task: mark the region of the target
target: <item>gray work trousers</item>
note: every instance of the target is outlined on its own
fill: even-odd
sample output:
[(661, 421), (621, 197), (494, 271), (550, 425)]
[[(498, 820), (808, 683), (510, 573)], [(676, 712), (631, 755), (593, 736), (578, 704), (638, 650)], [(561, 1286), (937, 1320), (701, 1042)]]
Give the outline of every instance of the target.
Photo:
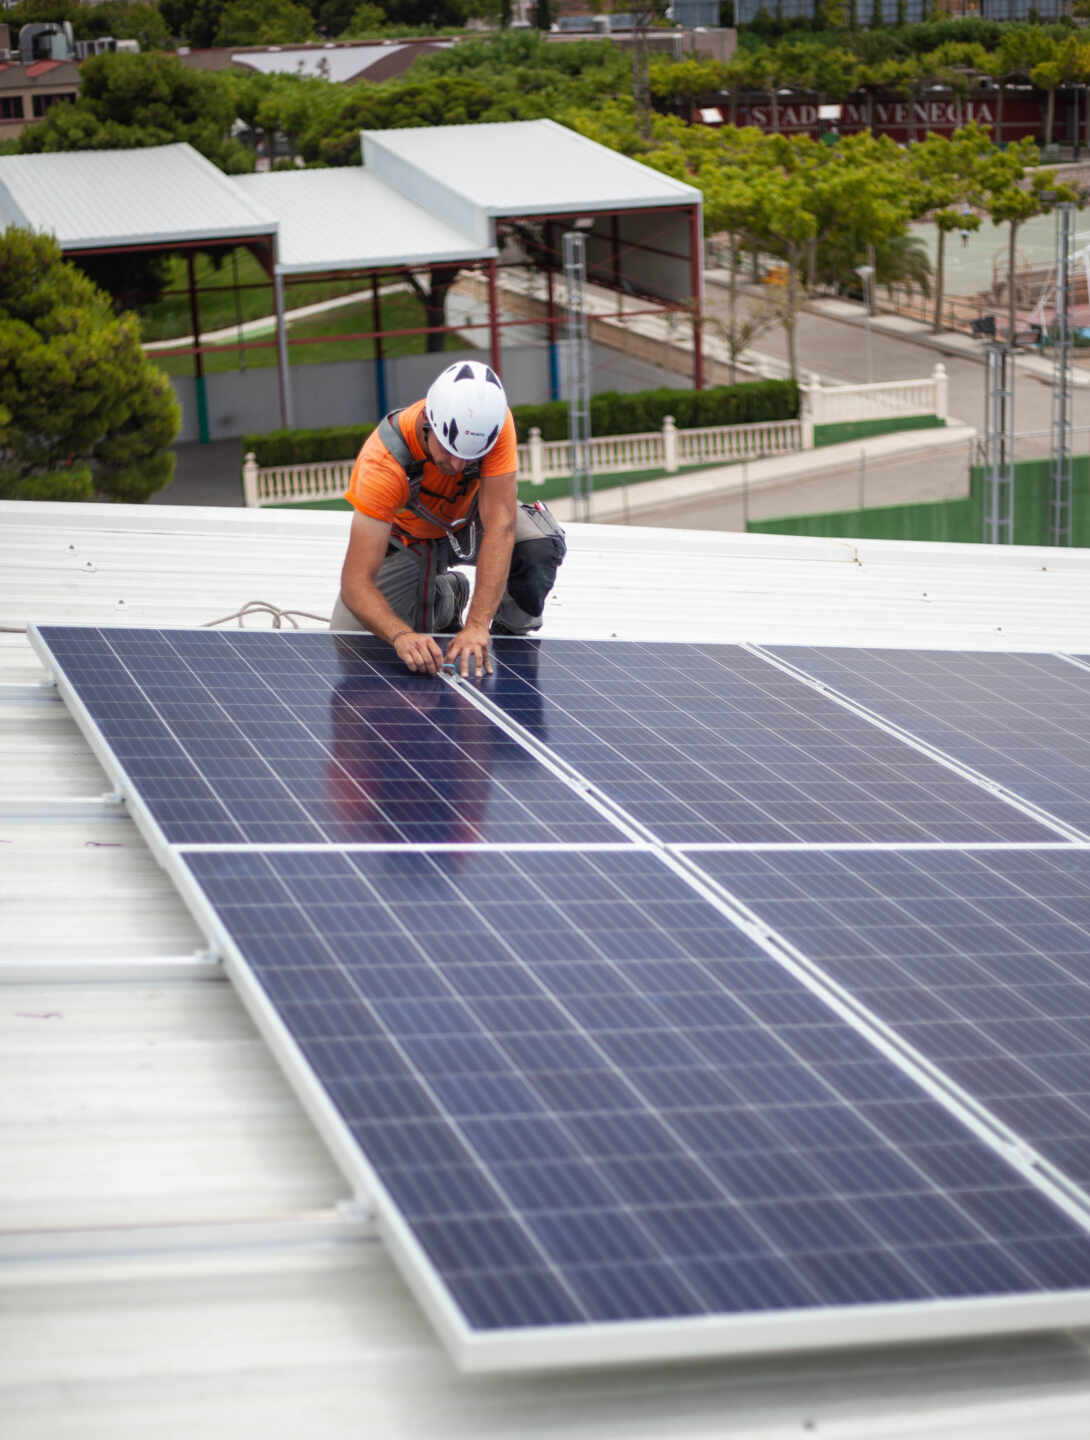
[[(466, 563), (457, 557), (446, 537), (405, 546), (392, 542), (377, 576), (378, 587), (395, 613), (416, 631), (443, 633), (459, 628), (465, 594), (450, 566)], [(563, 535), (549, 511), (520, 503), (516, 508), (513, 572), (516, 568), (519, 546), (532, 548), (544, 541), (560, 547), (545, 589), (550, 588), (552, 577), (563, 553)], [(523, 634), (541, 628), (542, 616), (523, 609), (507, 589), (494, 618), (493, 627), (512, 634)], [(365, 628), (338, 594), (330, 623), (331, 630), (364, 632)]]

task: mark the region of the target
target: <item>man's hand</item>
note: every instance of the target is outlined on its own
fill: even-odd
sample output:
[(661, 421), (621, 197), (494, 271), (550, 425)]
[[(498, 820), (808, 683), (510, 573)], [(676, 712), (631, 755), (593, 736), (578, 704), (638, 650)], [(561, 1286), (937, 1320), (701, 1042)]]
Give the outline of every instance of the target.
[(456, 666), (461, 676), (466, 678), (475, 673), (476, 677), (493, 673), (489, 647), (489, 626), (467, 621), (463, 629), (452, 638), (446, 651), (446, 664)]
[(443, 664), (443, 654), (432, 636), (410, 630), (402, 630), (391, 642), (396, 654), (410, 671), (436, 675)]

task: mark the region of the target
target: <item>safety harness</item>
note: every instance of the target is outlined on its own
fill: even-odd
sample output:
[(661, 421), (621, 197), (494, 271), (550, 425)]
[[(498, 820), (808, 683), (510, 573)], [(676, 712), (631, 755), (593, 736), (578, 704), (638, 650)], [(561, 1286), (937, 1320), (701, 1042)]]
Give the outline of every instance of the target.
[[(466, 514), (451, 525), (431, 511), (420, 499), (422, 477), (425, 461), (414, 457), (404, 437), (397, 419), (401, 411), (395, 409), (385, 416), (377, 427), (380, 440), (405, 472), (409, 490), (408, 501), (402, 508), (444, 531), (457, 559), (464, 562), (472, 561), (476, 554), (478, 535), (477, 499), (475, 495)], [(480, 477), (480, 460), (475, 460), (466, 464), (461, 475), (461, 494), (465, 494)], [(415, 538), (400, 531), (395, 525), (395, 535), (402, 545), (412, 544)]]

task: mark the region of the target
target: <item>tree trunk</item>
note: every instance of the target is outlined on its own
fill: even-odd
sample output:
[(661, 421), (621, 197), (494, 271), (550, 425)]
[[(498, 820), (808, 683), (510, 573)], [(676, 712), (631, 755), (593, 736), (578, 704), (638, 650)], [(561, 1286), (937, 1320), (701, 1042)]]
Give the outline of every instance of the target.
[(779, 134), (779, 113), (778, 94), (776, 89), (770, 89), (770, 98), (772, 114), (772, 129), (774, 134)]
[(944, 266), (946, 231), (940, 226), (938, 232), (935, 273), (935, 303), (932, 329), (934, 333), (938, 333), (943, 329), (942, 320), (942, 308), (944, 296)]
[(1005, 85), (1004, 80), (999, 80), (995, 125), (995, 144), (1001, 148), (1003, 142), (1002, 138)]
[(1046, 112), (1045, 135), (1045, 145), (1051, 145), (1053, 132), (1055, 105), (1055, 98), (1056, 92), (1055, 88), (1050, 88), (1048, 94)]
[(787, 298), (784, 320), (784, 326), (787, 344), (790, 378), (797, 381), (798, 373), (796, 335), (796, 323), (798, 302), (797, 293), (797, 267), (794, 258), (789, 258), (787, 263), (788, 269)]
[(1014, 343), (1016, 320), (1016, 281), (1015, 272), (1016, 238), (1018, 223), (1012, 220), (1010, 224), (1008, 263), (1009, 270), (1008, 277), (1008, 346), (1013, 347)]
[(736, 383), (736, 371), (737, 349), (736, 345), (737, 329), (737, 285), (738, 257), (737, 234), (731, 233), (731, 252), (728, 297), (728, 330), (731, 385)]
[(445, 350), (447, 337), (441, 330), (434, 330), (430, 327), (441, 327), (445, 325), (445, 304), (448, 293), (458, 274), (458, 267), (446, 266), (436, 266), (430, 271), (428, 296), (425, 302), (425, 322), (429, 329), (426, 339), (426, 347), (428, 354)]

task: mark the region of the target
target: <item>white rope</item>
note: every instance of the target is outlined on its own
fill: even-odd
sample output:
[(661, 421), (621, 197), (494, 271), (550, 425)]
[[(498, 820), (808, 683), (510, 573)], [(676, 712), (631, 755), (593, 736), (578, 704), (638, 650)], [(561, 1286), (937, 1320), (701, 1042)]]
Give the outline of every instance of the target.
[(253, 599), (236, 612), (205, 623), (201, 628), (210, 628), (228, 623), (237, 619), (239, 628), (246, 628), (246, 617), (258, 614), (272, 616), (272, 628), (281, 629), (285, 620), (295, 629), (300, 629), (296, 616), (316, 621), (325, 625), (329, 625), (329, 618), (299, 610), (282, 609), (268, 602)]

